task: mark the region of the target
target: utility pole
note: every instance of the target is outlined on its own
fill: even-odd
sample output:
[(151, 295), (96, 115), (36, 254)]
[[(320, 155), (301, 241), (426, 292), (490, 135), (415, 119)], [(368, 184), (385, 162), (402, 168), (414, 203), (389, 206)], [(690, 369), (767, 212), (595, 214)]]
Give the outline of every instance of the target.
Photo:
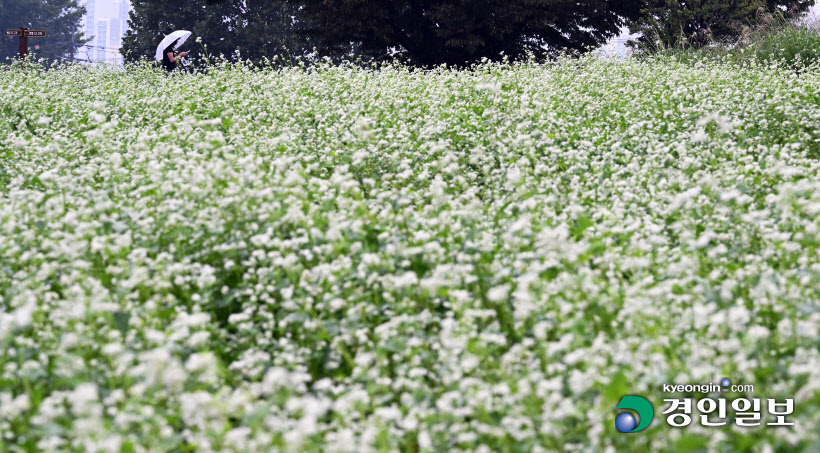
[(75, 45), (76, 23), (72, 22), (71, 46), (71, 62), (73, 63), (75, 59), (75, 55), (76, 51)]

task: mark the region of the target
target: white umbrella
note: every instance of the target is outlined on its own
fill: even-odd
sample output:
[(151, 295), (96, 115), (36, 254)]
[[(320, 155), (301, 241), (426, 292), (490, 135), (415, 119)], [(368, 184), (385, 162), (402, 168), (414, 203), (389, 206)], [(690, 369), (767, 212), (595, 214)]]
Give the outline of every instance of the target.
[(177, 30), (170, 34), (165, 37), (161, 42), (157, 48), (155, 57), (157, 61), (163, 61), (163, 54), (164, 50), (176, 40), (179, 39), (179, 41), (174, 48), (175, 49), (182, 45), (192, 33), (190, 31), (182, 30)]

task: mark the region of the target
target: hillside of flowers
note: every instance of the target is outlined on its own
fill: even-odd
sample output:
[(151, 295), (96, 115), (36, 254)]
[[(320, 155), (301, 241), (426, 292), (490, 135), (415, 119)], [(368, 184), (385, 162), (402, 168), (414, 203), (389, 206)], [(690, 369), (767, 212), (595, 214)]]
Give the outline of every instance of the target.
[[(336, 65), (266, 69), (224, 64), (204, 74), (171, 76), (141, 67), (120, 70), (74, 66), (43, 68), (0, 67), (0, 451), (156, 452), (168, 451), (413, 452), (818, 451), (820, 410), (820, 73), (763, 65), (583, 57), (546, 64), (484, 64), (468, 70)], [(714, 384), (724, 377), (756, 387), (751, 398), (794, 398), (793, 427), (670, 427), (660, 414), (664, 384)], [(622, 434), (613, 427), (622, 395), (643, 395), (655, 405), (656, 420), (642, 433)]]

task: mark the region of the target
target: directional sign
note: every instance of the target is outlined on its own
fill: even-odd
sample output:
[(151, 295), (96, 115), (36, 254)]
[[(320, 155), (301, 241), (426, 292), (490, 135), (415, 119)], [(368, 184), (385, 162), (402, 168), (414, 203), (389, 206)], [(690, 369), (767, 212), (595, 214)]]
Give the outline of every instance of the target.
[[(25, 60), (28, 52), (28, 37), (45, 37), (47, 33), (43, 30), (30, 30), (26, 27), (21, 27), (18, 29), (6, 29), (4, 32), (4, 36), (11, 37), (18, 37), (19, 43), (19, 48), (18, 53), (21, 60)], [(35, 49), (39, 49), (39, 46), (35, 46)]]

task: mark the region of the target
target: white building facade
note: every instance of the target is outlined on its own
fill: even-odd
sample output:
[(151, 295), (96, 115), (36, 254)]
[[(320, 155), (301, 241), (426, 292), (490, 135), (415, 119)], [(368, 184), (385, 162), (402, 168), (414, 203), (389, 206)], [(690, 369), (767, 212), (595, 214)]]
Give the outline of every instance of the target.
[(87, 11), (84, 22), (84, 28), (85, 36), (93, 38), (84, 47), (80, 48), (76, 57), (80, 61), (91, 63), (100, 63), (114, 65), (122, 64), (123, 59), (119, 51), (122, 44), (122, 39), (128, 29), (128, 20), (131, 7), (129, 0), (85, 0), (85, 6)]

